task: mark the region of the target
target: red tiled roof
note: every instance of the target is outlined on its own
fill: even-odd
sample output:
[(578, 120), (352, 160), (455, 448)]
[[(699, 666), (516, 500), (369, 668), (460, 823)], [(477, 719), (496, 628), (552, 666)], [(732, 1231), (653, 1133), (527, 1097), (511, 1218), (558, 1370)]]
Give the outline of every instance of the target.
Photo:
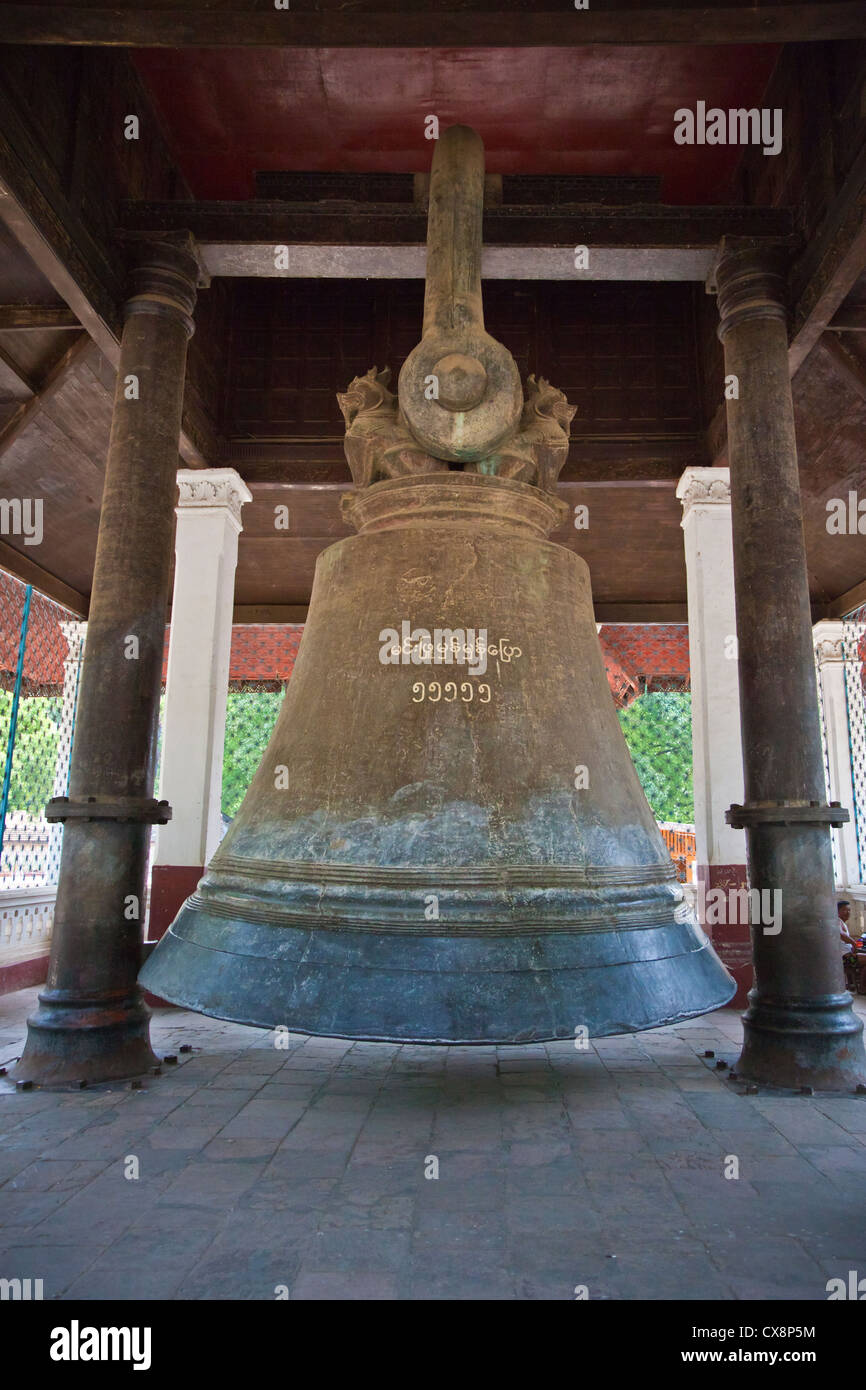
[[(303, 631), (303, 624), (264, 625), (233, 625), (232, 632), (229, 678), (230, 682), (251, 681), (287, 681), (291, 675)], [(170, 629), (167, 627), (163, 671), (163, 683), (166, 678)]]

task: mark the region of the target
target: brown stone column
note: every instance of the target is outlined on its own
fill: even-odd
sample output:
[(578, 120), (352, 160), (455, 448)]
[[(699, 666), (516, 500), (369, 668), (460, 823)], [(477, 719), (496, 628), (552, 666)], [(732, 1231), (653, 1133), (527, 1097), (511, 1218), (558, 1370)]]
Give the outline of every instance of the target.
[(28, 1025), (28, 1040), (15, 1078), (60, 1085), (138, 1075), (157, 1063), (149, 1043), (149, 1014), (136, 981), (140, 962), (146, 862), (151, 826), (171, 816), (167, 807), (152, 800), (186, 353), (193, 326), (197, 264), (189, 241), (139, 245), (125, 315), (70, 774), (69, 797), (49, 803), (48, 817), (65, 823), (48, 984)]
[(746, 829), (750, 889), (780, 896), (781, 930), (771, 922), (773, 898), (765, 899), (764, 921), (756, 921), (753, 901), (751, 928), (756, 982), (744, 1020), (745, 1040), (736, 1073), (748, 1080), (777, 1086), (851, 1090), (866, 1080), (862, 1027), (845, 989), (835, 899), (830, 833), (848, 813), (826, 804), (805, 551), (789, 369), (783, 262), (744, 241), (725, 242), (716, 275), (726, 375), (737, 377), (738, 399), (727, 400), (728, 455), (730, 468), (745, 802), (727, 812), (730, 824)]

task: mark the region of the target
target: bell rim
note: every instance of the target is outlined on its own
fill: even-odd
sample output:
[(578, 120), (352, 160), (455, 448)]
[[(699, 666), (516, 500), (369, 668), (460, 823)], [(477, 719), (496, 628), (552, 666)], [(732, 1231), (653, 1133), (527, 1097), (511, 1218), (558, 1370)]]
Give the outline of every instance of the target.
[[(356, 934), (255, 926), (237, 919), (231, 922), (190, 911), (187, 903), (143, 967), (139, 982), (156, 996), (183, 1007), (250, 1026), (366, 1041), (438, 1045), (505, 1045), (573, 1039), (578, 1028), (587, 1027), (589, 1037), (613, 1036), (667, 1026), (724, 1007), (736, 993), (736, 984), (696, 923), (674, 923), (642, 932), (605, 932), (489, 938), (427, 937), (424, 943), (376, 933)], [(191, 914), (213, 933), (209, 945), (193, 941), (183, 933)], [(260, 955), (236, 949), (261, 945)], [(234, 988), (225, 991), (228, 971)]]

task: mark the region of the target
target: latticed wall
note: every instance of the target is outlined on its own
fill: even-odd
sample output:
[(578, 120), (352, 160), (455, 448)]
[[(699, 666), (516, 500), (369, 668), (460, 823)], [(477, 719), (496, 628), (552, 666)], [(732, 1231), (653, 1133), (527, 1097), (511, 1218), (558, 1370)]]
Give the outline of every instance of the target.
[(225, 742), (222, 782), (221, 808), (224, 821), (230, 821), (237, 812), (261, 759), (277, 718), (285, 690), (285, 683), (271, 680), (246, 680), (232, 683), (227, 696)]
[(661, 684), (657, 687), (647, 685), (619, 714), (620, 723), (647, 799), (659, 823), (692, 825), (694, 818), (692, 766), (691, 696), (689, 690)]
[(693, 880), (696, 855), (694, 816), (692, 734), (688, 627), (684, 624), (603, 625), (599, 635), (609, 683), (623, 732), (640, 780), (682, 881)]
[(644, 792), (661, 830), (682, 881), (691, 881), (694, 875), (695, 853), (691, 695), (679, 677), (657, 677), (643, 681), (626, 706), (619, 709), (620, 723)]
[[(827, 799), (831, 800), (835, 798), (834, 780), (831, 772), (830, 745), (828, 734), (828, 711), (824, 683), (820, 677), (820, 659), (819, 648), (816, 646), (816, 662), (818, 666), (818, 677), (817, 684), (824, 764), (824, 771)], [(842, 866), (838, 836), (834, 833), (831, 838), (834, 877), (834, 881), (837, 885), (841, 883), (844, 877)]]
[(866, 884), (866, 603), (844, 620), (843, 631), (843, 648), (845, 660), (845, 686), (849, 749), (854, 801), (853, 812), (859, 867), (859, 881)]
[(4, 954), (41, 945), (50, 935), (53, 899), (59, 872), (63, 825), (49, 825), (44, 816), (45, 805), (52, 796), (66, 794), (85, 626), (72, 612), (0, 570), (0, 757), (3, 761), (0, 788), (0, 950)]
[(850, 822), (832, 835), (835, 882), (842, 889), (856, 889), (866, 884), (866, 605), (862, 605), (843, 620), (821, 620), (815, 626), (815, 649), (827, 797), (837, 801), (850, 811)]
[(224, 822), (228, 824), (237, 812), (270, 738), (294, 664), (303, 631), (303, 625), (235, 625), (232, 635), (229, 688), (227, 700), (221, 805)]

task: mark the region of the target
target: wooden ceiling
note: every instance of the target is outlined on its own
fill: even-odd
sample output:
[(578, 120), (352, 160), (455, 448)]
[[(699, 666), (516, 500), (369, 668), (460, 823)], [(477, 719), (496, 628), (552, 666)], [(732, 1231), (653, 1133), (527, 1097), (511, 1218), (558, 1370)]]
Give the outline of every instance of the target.
[[(361, 226), (381, 248), (411, 244), (424, 215), (362, 198), (378, 172), (416, 175), (430, 162), (422, 116), (473, 121), (486, 137), (490, 170), (506, 174), (655, 177), (662, 200), (683, 208), (682, 244), (703, 244), (689, 214), (730, 199), (746, 213), (785, 213), (794, 228), (792, 360), (811, 592), (817, 613), (866, 579), (863, 537), (827, 535), (827, 498), (866, 488), (866, 233), (863, 222), (866, 44), (842, 43), (705, 47), (693, 43), (646, 47), (417, 48), (213, 49), (170, 47), (129, 55), (107, 49), (0, 47), (0, 495), (45, 498), (45, 536), (38, 549), (11, 535), (0, 540), (0, 562), (83, 612), (90, 589), (120, 321), (117, 270), (123, 251), (112, 230), (200, 198), (249, 199), (256, 173), (299, 170), (322, 178), (320, 201), (269, 203), (271, 222), (293, 218), (312, 249), (342, 225), (345, 250)], [(685, 465), (725, 461), (723, 374), (713, 301), (699, 283), (615, 284), (510, 279), (485, 285), (488, 326), (515, 354), (522, 371), (547, 374), (579, 407), (561, 495), (589, 507), (589, 530), (564, 529), (555, 537), (588, 559), (600, 617), (671, 620), (684, 617), (685, 575), (676, 482)], [(253, 490), (240, 541), (236, 600), (243, 609), (304, 610), (320, 550), (346, 532), (338, 506), (349, 481), (335, 392), (375, 363), (397, 371), (420, 331), (420, 281), (216, 279), (200, 293), (188, 370), (182, 463), (235, 466)], [(775, 163), (752, 150), (677, 147), (664, 133), (673, 109), (699, 100), (782, 106), (792, 136)], [(139, 149), (89, 134), (101, 106), (115, 123), (128, 110), (145, 116)], [(259, 204), (228, 203), (206, 213), (242, 236)], [(582, 210), (535, 207), (526, 225), (572, 229)], [(356, 170), (361, 201), (335, 204), (326, 176)], [(274, 529), (274, 506), (286, 503), (293, 519), (289, 535)], [(652, 207), (631, 209), (632, 229), (653, 216)], [(793, 6), (773, 6), (781, 37)], [(510, 223), (504, 213), (495, 235), (507, 247)], [(850, 7), (836, 6), (837, 23), (851, 24)]]
[(674, 204), (723, 202), (739, 156), (736, 146), (680, 146), (671, 139), (675, 110), (700, 100), (722, 108), (748, 106), (764, 91), (780, 51), (775, 45), (612, 47), (583, 48), (310, 49), (158, 50), (136, 53), (135, 63), (157, 103), (180, 167), (198, 199), (242, 199), (254, 196), (256, 172), (269, 170), (420, 171), (430, 162), (424, 119), (433, 112), (443, 127), (456, 122), (472, 125), (484, 140), (488, 172), (502, 174), (651, 174), (661, 177), (663, 201)]

